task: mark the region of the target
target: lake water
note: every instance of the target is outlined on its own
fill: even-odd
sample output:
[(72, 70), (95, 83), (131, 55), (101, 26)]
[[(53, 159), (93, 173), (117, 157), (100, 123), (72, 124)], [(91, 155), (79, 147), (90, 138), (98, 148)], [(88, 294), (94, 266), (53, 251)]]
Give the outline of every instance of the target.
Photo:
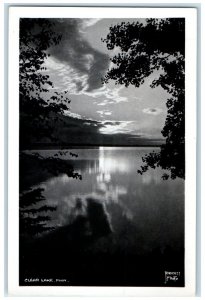
[[(164, 255), (169, 250), (172, 256), (182, 252), (184, 248), (184, 180), (180, 179), (170, 180), (162, 180), (161, 176), (165, 172), (159, 168), (149, 170), (141, 176), (137, 171), (142, 164), (142, 157), (153, 150), (159, 152), (158, 148), (101, 147), (97, 149), (73, 149), (68, 151), (79, 155), (75, 158), (67, 153), (59, 158), (70, 160), (75, 170), (82, 175), (82, 180), (71, 178), (64, 174), (50, 178), (38, 185), (43, 188), (44, 205), (56, 207), (55, 211), (48, 213), (51, 218), (46, 224), (57, 229), (70, 226), (83, 217), (86, 222), (80, 223), (80, 230), (75, 231), (76, 235), (81, 234), (85, 237), (93, 237), (92, 241), (85, 250), (87, 254), (96, 255), (100, 252), (101, 256), (110, 253), (114, 253), (147, 257), (156, 253), (158, 258)], [(56, 156), (57, 150), (42, 150), (40, 151), (28, 151), (26, 153), (37, 152), (44, 157)], [(179, 268), (183, 269), (183, 260)], [(39, 208), (37, 202), (33, 207)], [(163, 267), (170, 266), (167, 262)], [(172, 262), (176, 260), (172, 257)]]

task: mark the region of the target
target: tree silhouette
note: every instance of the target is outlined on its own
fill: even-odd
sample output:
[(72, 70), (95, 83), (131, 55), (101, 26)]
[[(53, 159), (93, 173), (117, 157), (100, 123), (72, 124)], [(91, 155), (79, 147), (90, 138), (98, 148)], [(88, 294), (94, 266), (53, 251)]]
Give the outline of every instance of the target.
[(52, 133), (56, 121), (58, 121), (58, 114), (63, 114), (64, 110), (68, 110), (68, 105), (70, 101), (67, 97), (67, 91), (59, 92), (52, 92), (53, 84), (49, 79), (49, 75), (46, 74), (46, 67), (44, 66), (45, 60), (49, 57), (48, 48), (59, 43), (62, 37), (56, 34), (55, 35), (54, 24), (49, 19), (30, 19), (24, 18), (20, 20), (20, 43), (19, 66), (19, 84), (20, 106), (20, 147), (31, 143), (32, 139), (40, 140), (42, 137), (46, 137), (52, 140), (56, 140)]
[(138, 87), (144, 83), (145, 79), (154, 72), (158, 74), (151, 84), (152, 88), (159, 86), (166, 90), (170, 97), (166, 102), (167, 110), (167, 115), (162, 134), (165, 138), (165, 143), (161, 147), (160, 152), (153, 152), (143, 157), (144, 164), (138, 172), (141, 174), (147, 171), (149, 167), (154, 168), (160, 166), (165, 170), (170, 171), (163, 174), (163, 179), (174, 178), (178, 177), (185, 178), (185, 79), (185, 20), (182, 18), (168, 18), (166, 19), (146, 19), (145, 23), (136, 22), (130, 23), (123, 22), (110, 28), (109, 34), (102, 41), (106, 43), (109, 50), (113, 50), (115, 48), (119, 50), (115, 56), (111, 58), (112, 66), (104, 77), (103, 82), (107, 83), (110, 79), (115, 80), (115, 84), (124, 84), (127, 88), (130, 84)]
[(40, 206), (37, 208), (33, 208), (33, 205), (38, 204), (45, 201), (46, 200), (42, 193), (45, 190), (42, 188), (36, 188), (20, 194), (20, 200), (19, 205), (20, 203), (19, 209), (20, 207), (19, 222), (20, 232), (21, 236), (28, 235), (34, 236), (35, 235), (43, 233), (43, 232), (52, 230), (53, 228), (46, 223), (51, 220), (51, 218), (48, 212), (52, 212), (56, 210), (56, 206), (52, 206), (44, 205)]
[[(49, 75), (46, 74), (45, 61), (49, 56), (49, 47), (56, 45), (60, 42), (61, 37), (55, 33), (54, 25), (51, 20), (45, 19), (30, 19), (24, 18), (20, 20), (19, 82), (20, 114), (20, 149), (27, 147), (33, 140), (41, 141), (41, 137), (56, 141), (56, 137), (52, 134), (55, 127), (55, 122), (62, 120), (59, 115), (64, 114), (64, 110), (68, 110), (70, 101), (67, 97), (67, 91), (59, 92), (56, 91), (52, 92), (54, 85), (49, 79)], [(59, 157), (49, 157), (45, 158), (37, 153), (33, 155), (20, 152), (20, 179), (19, 183), (20, 193), (19, 206), (20, 212), (20, 234), (24, 235), (25, 233), (33, 235), (52, 229), (46, 225), (50, 218), (50, 213), (57, 208), (45, 204), (39, 207), (41, 202), (46, 200), (42, 193), (43, 189), (39, 187), (31, 189), (31, 186), (36, 185), (52, 176), (57, 176), (60, 174), (65, 174), (70, 177), (82, 180), (82, 176), (76, 172), (67, 160), (60, 159)], [(59, 155), (66, 155), (66, 151), (59, 151)], [(35, 207), (36, 203), (39, 206)]]
[[(82, 177), (79, 173), (75, 172), (73, 166), (70, 165), (69, 161), (58, 158), (51, 157), (43, 158), (40, 154), (36, 153), (32, 154), (27, 154), (22, 152), (20, 155), (20, 184), (19, 188), (20, 192), (19, 203), (19, 215), (20, 233), (23, 237), (26, 234), (34, 235), (42, 233), (48, 230), (55, 229), (47, 224), (51, 219), (51, 213), (56, 210), (56, 206), (53, 206), (45, 204), (45, 198), (43, 194), (44, 190), (39, 184), (44, 181), (51, 176), (57, 176), (61, 174), (65, 174), (69, 177), (82, 180)], [(30, 175), (33, 187), (27, 182), (29, 175), (31, 173)], [(36, 179), (33, 178), (35, 174)]]

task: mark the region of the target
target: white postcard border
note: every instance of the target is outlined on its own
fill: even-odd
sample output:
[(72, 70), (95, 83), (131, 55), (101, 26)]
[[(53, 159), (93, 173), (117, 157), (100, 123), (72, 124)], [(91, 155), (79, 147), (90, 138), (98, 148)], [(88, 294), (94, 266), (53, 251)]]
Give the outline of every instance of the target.
[[(194, 296), (195, 290), (195, 282), (196, 272), (195, 268), (196, 226), (196, 77), (197, 13), (196, 9), (192, 8), (110, 8), (100, 7), (96, 8), (84, 7), (11, 7), (9, 14), (9, 107), (8, 131), (9, 129), (8, 144), (8, 198), (9, 200), (8, 207), (8, 291), (10, 296), (120, 296)], [(19, 192), (19, 87), (18, 72), (19, 56), (19, 19), (24, 17), (65, 18), (138, 18), (147, 18), (186, 17), (186, 52), (185, 61), (186, 78), (185, 82), (186, 90), (186, 169), (185, 192), (185, 288), (155, 287), (59, 287), (49, 286), (43, 287), (19, 286), (18, 280), (19, 262), (18, 255), (19, 239), (19, 208), (18, 204)]]

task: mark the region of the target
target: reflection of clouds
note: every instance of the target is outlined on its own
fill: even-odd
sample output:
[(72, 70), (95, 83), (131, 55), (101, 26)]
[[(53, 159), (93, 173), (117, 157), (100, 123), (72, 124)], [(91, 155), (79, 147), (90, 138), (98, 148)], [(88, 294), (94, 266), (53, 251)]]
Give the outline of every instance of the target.
[(104, 188), (102, 190), (102, 183), (104, 182), (99, 182), (94, 189), (94, 193), (93, 191), (92, 196), (100, 201), (102, 201), (107, 204), (108, 204), (111, 202), (119, 203), (119, 198), (121, 195), (125, 195), (127, 194), (127, 190), (125, 187), (118, 185), (113, 185), (105, 182)]
[(96, 180), (97, 178), (97, 182), (110, 182), (111, 178), (111, 174), (109, 173), (99, 173), (101, 174), (97, 175)]
[[(100, 147), (99, 150), (92, 151), (86, 150), (78, 150), (79, 157), (75, 160), (81, 159), (82, 163), (78, 164), (79, 170), (83, 176), (82, 182), (72, 178), (70, 178), (66, 175), (62, 175), (51, 179), (44, 184), (46, 196), (48, 200), (49, 204), (55, 204), (59, 207), (56, 213), (56, 217), (59, 226), (71, 223), (79, 216), (86, 216), (87, 212), (87, 199), (92, 199), (97, 202), (104, 205), (108, 212), (112, 213), (112, 209), (110, 210), (110, 205), (115, 204), (119, 207), (125, 217), (130, 220), (134, 218), (134, 213), (130, 204), (127, 200), (134, 196), (132, 203), (139, 200), (136, 195), (140, 196), (140, 190), (146, 188), (156, 186), (161, 183), (161, 177), (156, 175), (155, 171), (158, 172), (158, 170), (150, 170), (141, 176), (137, 176), (136, 172), (137, 168), (137, 164), (141, 165), (141, 156), (137, 158), (138, 163), (134, 164), (134, 159), (136, 159), (136, 152), (130, 149), (129, 156), (126, 151), (107, 147)], [(88, 161), (84, 168), (83, 170), (83, 161)]]
[(159, 184), (161, 180), (162, 179), (158, 176), (154, 176), (154, 171), (156, 170), (150, 170), (149, 172), (145, 172), (142, 177), (142, 183), (146, 185), (148, 185), (152, 183), (157, 184)]
[[(125, 185), (114, 182), (112, 176), (117, 173), (124, 174), (129, 173), (129, 166), (125, 157), (119, 160), (117, 156), (110, 155), (101, 147), (99, 153), (97, 168), (93, 164), (87, 167), (86, 169), (85, 181), (77, 182), (76, 179), (70, 178), (66, 174), (52, 178), (45, 183), (44, 186), (47, 196), (46, 197), (50, 203), (55, 203), (58, 207), (58, 211), (56, 216), (58, 220), (56, 225), (60, 226), (71, 223), (79, 216), (86, 216), (87, 212), (87, 199), (93, 199), (98, 202), (106, 206), (112, 203), (119, 204), (127, 218), (131, 218), (132, 213), (125, 207), (120, 199), (121, 196), (125, 196), (127, 193), (127, 189)], [(88, 184), (91, 188), (86, 188)], [(90, 186), (91, 181), (92, 185)]]
[(66, 185), (70, 180), (70, 178), (65, 174), (61, 175), (57, 177), (54, 177), (50, 179), (46, 182), (43, 184), (42, 185), (45, 190), (49, 189), (53, 186), (54, 186), (59, 183), (63, 183), (61, 184)]
[(87, 236), (93, 235), (94, 237), (98, 237), (106, 235), (112, 232), (112, 227), (109, 214), (106, 208), (105, 203), (87, 195), (83, 195), (79, 197), (73, 196), (69, 198), (64, 198), (64, 201), (62, 201), (61, 205), (59, 222), (59, 226), (71, 225), (79, 231), (73, 233), (82, 235)]
[[(53, 205), (57, 205), (57, 225), (60, 226), (72, 223), (77, 216), (86, 216), (87, 202), (86, 202), (88, 198), (93, 199), (101, 204), (106, 205), (113, 202), (121, 205), (119, 201), (119, 197), (127, 194), (127, 190), (124, 186), (116, 184), (112, 184), (111, 174), (101, 172), (98, 168), (98, 174), (97, 174), (95, 183), (93, 183), (92, 190), (89, 192), (85, 193), (85, 191), (79, 189), (79, 192), (76, 190), (69, 195), (70, 186), (74, 183), (75, 179), (70, 178), (66, 175), (62, 175), (51, 179), (47, 182), (42, 185), (45, 189), (45, 195), (49, 203)], [(75, 208), (78, 207), (78, 209)]]
[[(143, 176), (137, 175), (136, 170), (142, 164), (141, 157), (150, 152), (150, 149), (144, 149), (140, 148), (121, 150), (117, 147), (111, 151), (109, 147), (102, 147), (100, 150), (96, 149), (92, 151), (88, 149), (79, 150), (78, 154), (87, 162), (86, 169), (82, 162), (80, 166), (83, 177), (82, 181), (75, 180), (64, 175), (52, 178), (44, 183), (45, 191), (44, 195), (48, 205), (57, 204), (57, 209), (52, 215), (51, 226), (63, 226), (67, 224), (74, 224), (81, 220), (81, 225), (77, 227), (79, 231), (72, 230), (73, 235), (86, 236), (86, 235), (99, 237), (109, 235), (112, 230), (113, 240), (117, 241), (116, 246), (123, 245), (123, 249), (129, 250), (136, 246), (139, 252), (145, 253), (157, 245), (172, 244), (177, 247), (180, 247), (180, 241), (183, 236), (184, 188), (184, 181), (180, 180), (174, 180), (162, 181), (160, 176), (164, 173), (160, 168), (148, 170)], [(97, 244), (102, 249), (104, 244)], [(104, 238), (97, 241), (104, 242)], [(173, 226), (173, 219), (176, 225), (177, 226)], [(125, 167), (122, 165), (127, 165), (127, 172)], [(115, 164), (118, 162), (119, 167)]]
[(62, 202), (61, 207), (61, 224), (70, 224), (79, 216), (86, 216), (86, 212), (87, 206), (85, 200), (80, 198), (81, 197), (72, 196), (74, 197), (65, 197)]
[[(102, 148), (100, 152), (101, 154), (99, 158), (100, 161), (99, 166), (99, 172), (100, 172), (97, 176), (97, 189), (95, 189), (95, 193), (99, 196), (103, 196), (103, 202), (109, 205), (109, 203), (117, 203), (123, 209), (123, 213), (128, 219), (132, 219), (133, 218), (133, 214), (132, 213), (128, 208), (124, 206), (123, 202), (120, 201), (120, 196), (126, 195), (128, 191), (126, 187), (118, 184), (112, 184), (112, 182), (111, 173), (115, 170), (116, 172), (116, 168), (117, 164), (110, 161), (110, 163), (109, 164), (109, 160), (105, 159), (103, 150)], [(120, 170), (124, 173), (123, 171), (124, 167)], [(109, 165), (109, 168), (105, 167)]]

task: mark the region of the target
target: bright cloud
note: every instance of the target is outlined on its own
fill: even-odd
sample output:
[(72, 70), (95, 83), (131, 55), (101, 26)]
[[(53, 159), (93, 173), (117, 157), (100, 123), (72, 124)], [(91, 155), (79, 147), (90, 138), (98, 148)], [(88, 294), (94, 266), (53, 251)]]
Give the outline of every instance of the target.
[[(99, 106), (104, 106), (108, 104), (117, 104), (123, 102), (128, 102), (128, 98), (120, 95), (120, 91), (123, 90), (123, 86), (122, 86), (118, 88), (110, 88), (107, 86), (105, 86), (105, 85), (100, 88), (99, 89), (88, 92), (87, 89), (87, 83), (82, 90), (75, 94), (81, 95), (83, 94), (91, 97), (96, 99), (96, 103)], [(102, 98), (103, 96), (104, 100), (102, 100)], [(98, 98), (99, 100), (98, 102), (97, 100)]]
[[(88, 75), (82, 73), (75, 69), (70, 66), (60, 62), (54, 58), (50, 57), (46, 60), (45, 64), (46, 68), (50, 71), (50, 75), (55, 77), (55, 81), (59, 87), (63, 90), (68, 90), (70, 94), (78, 94), (83, 91), (82, 90), (86, 89), (88, 79)], [(91, 56), (87, 57), (88, 61), (87, 63), (87, 67), (89, 67), (89, 60), (91, 60)]]
[(101, 111), (97, 111), (97, 112), (101, 117), (106, 116), (112, 115), (112, 112), (107, 110), (103, 110)]
[[(120, 95), (121, 90), (123, 90), (123, 86), (111, 88), (105, 85), (98, 89), (90, 91), (88, 91), (89, 82), (89, 76), (70, 66), (60, 62), (53, 57), (49, 57), (45, 63), (45, 67), (50, 71), (50, 75), (55, 77), (55, 81), (60, 89), (68, 90), (69, 94), (78, 95), (86, 95), (95, 99), (96, 99), (96, 104), (100, 106), (104, 106), (108, 104), (116, 104), (122, 102), (126, 102), (129, 100), (125, 97)], [(91, 54), (87, 54), (83, 56), (86, 61), (86, 67), (87, 69), (91, 68), (93, 57)], [(101, 100), (103, 96), (104, 100)], [(99, 97), (99, 102), (98, 100)]]
[(67, 111), (63, 113), (66, 114), (64, 115), (77, 119), (83, 119), (83, 118), (80, 114), (69, 112), (71, 111)]
[(126, 127), (129, 127), (127, 126), (133, 122), (131, 121), (126, 121), (116, 122), (118, 123), (114, 122), (113, 123), (112, 125), (112, 121), (107, 121), (104, 123), (104, 127), (100, 128), (99, 131), (104, 134), (111, 134), (126, 133), (130, 133), (130, 129)]

